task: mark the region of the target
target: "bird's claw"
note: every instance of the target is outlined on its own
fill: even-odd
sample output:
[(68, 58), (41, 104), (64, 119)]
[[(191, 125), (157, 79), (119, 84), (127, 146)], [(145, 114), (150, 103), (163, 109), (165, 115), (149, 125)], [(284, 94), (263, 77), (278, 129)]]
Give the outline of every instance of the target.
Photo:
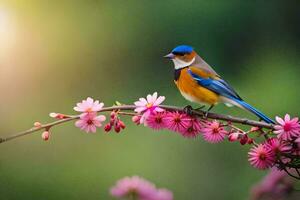
[(209, 112), (208, 111), (204, 111), (203, 116), (204, 119), (207, 119), (208, 117)]
[(183, 109), (186, 114), (191, 115), (193, 114), (193, 110), (194, 110), (191, 105), (188, 105), (183, 108)]

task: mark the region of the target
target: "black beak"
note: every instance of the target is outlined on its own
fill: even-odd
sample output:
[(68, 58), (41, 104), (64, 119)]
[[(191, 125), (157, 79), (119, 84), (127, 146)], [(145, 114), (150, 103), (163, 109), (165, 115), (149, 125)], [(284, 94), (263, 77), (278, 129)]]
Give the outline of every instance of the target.
[(166, 55), (163, 57), (169, 59), (174, 59), (175, 57), (176, 56), (172, 53), (170, 53)]

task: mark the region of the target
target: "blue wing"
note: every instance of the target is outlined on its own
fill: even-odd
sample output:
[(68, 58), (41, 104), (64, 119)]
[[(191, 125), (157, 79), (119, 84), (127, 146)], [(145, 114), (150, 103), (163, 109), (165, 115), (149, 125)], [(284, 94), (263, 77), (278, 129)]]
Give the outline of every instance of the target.
[(232, 98), (240, 100), (242, 100), (240, 96), (236, 93), (230, 85), (223, 80), (221, 79), (203, 78), (198, 75), (194, 73), (189, 69), (188, 70), (189, 74), (193, 77), (193, 79), (197, 81), (198, 84), (222, 96), (232, 99)]
[(264, 114), (252, 106), (242, 100), (240, 96), (236, 93), (230, 85), (223, 80), (221, 79), (203, 78), (198, 75), (194, 73), (189, 69), (188, 70), (189, 74), (193, 77), (194, 80), (196, 80), (198, 84), (220, 95), (228, 98), (232, 100), (257, 116), (261, 119), (268, 123), (272, 123), (275, 124), (275, 122)]

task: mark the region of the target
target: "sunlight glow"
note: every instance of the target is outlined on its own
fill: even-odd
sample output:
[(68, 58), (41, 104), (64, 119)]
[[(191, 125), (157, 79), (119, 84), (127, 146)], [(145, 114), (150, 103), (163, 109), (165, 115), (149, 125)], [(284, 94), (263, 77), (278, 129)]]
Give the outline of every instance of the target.
[(12, 49), (15, 44), (15, 29), (14, 22), (11, 15), (10, 14), (7, 10), (1, 7), (0, 8), (0, 59), (4, 59), (7, 54)]

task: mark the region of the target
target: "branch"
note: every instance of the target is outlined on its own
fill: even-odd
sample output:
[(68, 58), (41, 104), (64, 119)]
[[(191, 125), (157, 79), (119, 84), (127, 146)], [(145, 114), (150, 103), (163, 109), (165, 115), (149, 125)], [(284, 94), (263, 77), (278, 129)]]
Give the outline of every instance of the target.
[[(233, 116), (220, 114), (210, 112), (207, 114), (207, 118), (233, 122), (234, 123), (242, 124), (252, 126), (263, 128), (272, 129), (274, 128), (272, 124), (268, 124), (264, 122), (257, 121), (244, 118), (234, 117)], [(76, 120), (74, 119), (79, 119), (79, 115), (72, 115), (67, 118), (55, 121), (50, 123), (44, 124), (39, 127), (34, 127), (25, 131), (20, 132), (10, 136), (2, 138), (0, 138), (0, 143), (3, 143), (7, 141), (15, 139), (19, 137), (23, 136), (42, 130), (47, 130), (54, 126), (71, 121)], [(118, 106), (106, 107), (100, 110), (99, 112), (104, 112), (118, 110), (133, 110), (137, 107), (133, 105), (121, 105), (123, 106)], [(166, 109), (166, 110), (177, 111), (185, 112), (184, 108), (173, 106), (166, 105), (162, 105), (159, 107)], [(206, 112), (199, 110), (192, 110), (192, 114), (200, 117), (204, 118)]]

